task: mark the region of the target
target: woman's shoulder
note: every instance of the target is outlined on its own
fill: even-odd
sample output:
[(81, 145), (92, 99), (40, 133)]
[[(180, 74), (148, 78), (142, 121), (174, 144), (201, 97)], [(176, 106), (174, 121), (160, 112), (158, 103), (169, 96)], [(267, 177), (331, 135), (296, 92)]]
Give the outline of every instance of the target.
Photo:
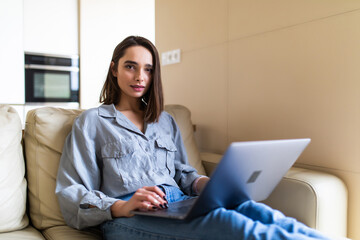
[(167, 126), (175, 130), (177, 129), (177, 125), (175, 120), (173, 116), (167, 112), (165, 111), (163, 111), (160, 116), (159, 119), (159, 124), (162, 125), (163, 125), (163, 127)]
[(79, 115), (77, 119), (78, 121), (82, 121), (83, 122), (88, 121), (92, 119), (97, 116), (97, 108), (92, 108), (88, 109), (84, 111)]
[(165, 111), (161, 112), (159, 119), (159, 122), (165, 122), (163, 121), (170, 122), (168, 121), (172, 122), (175, 121), (172, 115)]

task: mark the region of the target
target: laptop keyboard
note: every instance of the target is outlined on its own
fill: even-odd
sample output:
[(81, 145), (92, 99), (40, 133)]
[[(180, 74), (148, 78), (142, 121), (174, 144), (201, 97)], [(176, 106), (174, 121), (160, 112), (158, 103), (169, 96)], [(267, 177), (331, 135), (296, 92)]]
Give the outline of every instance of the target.
[(189, 199), (176, 202), (168, 203), (169, 207), (166, 212), (170, 213), (173, 212), (180, 212), (185, 213), (191, 208), (194, 203), (196, 199), (197, 198), (191, 198), (193, 199)]

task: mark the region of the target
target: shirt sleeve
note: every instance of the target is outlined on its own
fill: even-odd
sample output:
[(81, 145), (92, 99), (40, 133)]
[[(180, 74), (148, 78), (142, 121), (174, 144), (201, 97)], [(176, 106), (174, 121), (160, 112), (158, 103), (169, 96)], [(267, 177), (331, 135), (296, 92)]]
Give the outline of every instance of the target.
[[(64, 219), (69, 226), (79, 229), (97, 225), (107, 220), (112, 220), (110, 206), (119, 199), (109, 197), (99, 191), (101, 182), (101, 175), (96, 156), (96, 147), (93, 139), (88, 136), (88, 132), (86, 126), (78, 119), (76, 119), (73, 126), (72, 130), (66, 139), (59, 165), (56, 186), (56, 193)], [(96, 207), (90, 207), (91, 205)]]
[(182, 190), (188, 195), (197, 195), (193, 190), (192, 185), (195, 180), (200, 176), (197, 172), (197, 170), (189, 164), (186, 151), (179, 128), (174, 119), (171, 116), (171, 122), (173, 130), (173, 139), (176, 146), (177, 150), (175, 154), (175, 175), (174, 179)]

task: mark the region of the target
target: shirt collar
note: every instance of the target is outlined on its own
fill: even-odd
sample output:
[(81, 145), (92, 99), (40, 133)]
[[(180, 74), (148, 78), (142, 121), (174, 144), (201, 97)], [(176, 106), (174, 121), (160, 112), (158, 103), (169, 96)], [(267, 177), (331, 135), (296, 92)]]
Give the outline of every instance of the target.
[(98, 111), (98, 115), (104, 117), (111, 117), (116, 118), (117, 114), (116, 109), (114, 105), (114, 104), (107, 105), (103, 104), (100, 107), (99, 105)]
[(143, 136), (144, 137), (146, 136), (129, 120), (120, 112), (116, 110), (116, 108), (114, 104), (107, 105), (103, 104), (98, 107), (98, 115), (102, 117), (109, 118), (115, 118), (117, 123), (121, 126), (127, 129)]

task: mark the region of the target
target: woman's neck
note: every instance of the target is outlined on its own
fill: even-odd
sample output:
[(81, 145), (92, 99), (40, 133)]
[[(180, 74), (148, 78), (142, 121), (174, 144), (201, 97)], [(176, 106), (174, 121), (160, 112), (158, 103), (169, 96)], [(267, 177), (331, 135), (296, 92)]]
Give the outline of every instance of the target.
[(122, 97), (119, 102), (115, 105), (116, 109), (120, 111), (131, 111), (135, 113), (138, 112), (143, 112), (141, 109), (141, 99), (135, 98), (130, 98), (132, 99)]
[(145, 132), (144, 121), (144, 112), (140, 107), (141, 103), (141, 99), (135, 99), (131, 101), (127, 100), (124, 101), (120, 100), (118, 104), (115, 105), (116, 109), (119, 111), (131, 121), (140, 131), (144, 133)]

